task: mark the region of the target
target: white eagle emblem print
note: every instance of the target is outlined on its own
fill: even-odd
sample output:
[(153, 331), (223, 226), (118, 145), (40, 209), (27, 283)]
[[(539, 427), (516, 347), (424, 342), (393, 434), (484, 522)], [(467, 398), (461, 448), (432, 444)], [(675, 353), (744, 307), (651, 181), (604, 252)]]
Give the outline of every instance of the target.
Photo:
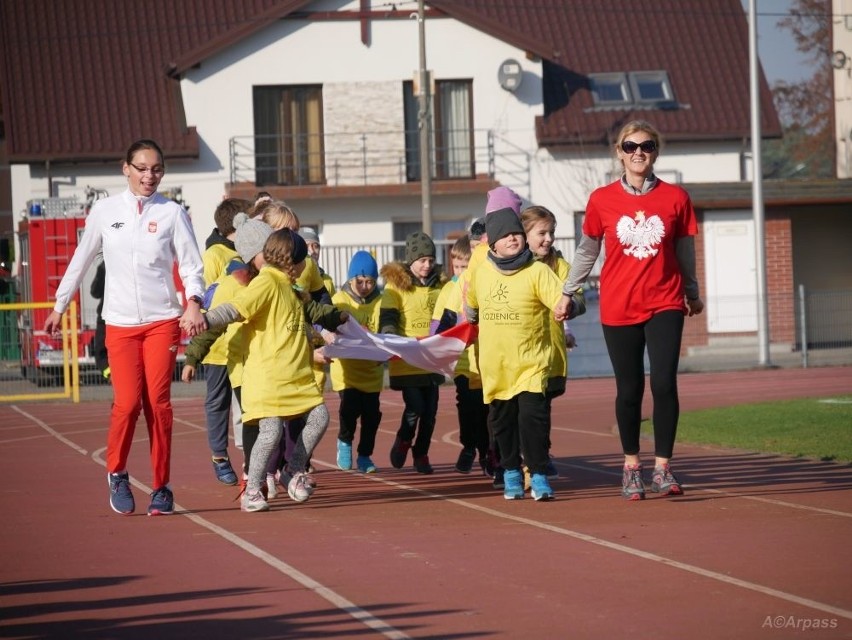
[(640, 210), (635, 213), (633, 219), (626, 215), (622, 216), (616, 225), (616, 233), (619, 240), (624, 247), (623, 251), (625, 255), (632, 256), (640, 260), (654, 256), (658, 253), (659, 249), (655, 248), (661, 243), (665, 235), (665, 229), (662, 220), (656, 214), (646, 218), (645, 212)]

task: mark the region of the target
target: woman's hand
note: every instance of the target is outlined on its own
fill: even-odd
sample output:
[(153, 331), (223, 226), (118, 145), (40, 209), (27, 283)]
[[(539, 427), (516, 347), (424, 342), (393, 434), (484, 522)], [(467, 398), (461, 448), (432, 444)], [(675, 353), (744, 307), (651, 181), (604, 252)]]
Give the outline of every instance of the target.
[(193, 337), (203, 332), (207, 329), (207, 324), (203, 314), (201, 312), (200, 308), (197, 304), (190, 302), (180, 320), (180, 327), (189, 337)]
[(62, 314), (56, 311), (52, 311), (47, 318), (44, 325), (44, 332), (51, 336), (58, 334), (61, 328), (61, 322)]
[(571, 308), (572, 297), (563, 293), (563, 294), (553, 311), (555, 320), (558, 322), (562, 322), (567, 319)]
[(687, 299), (686, 302), (688, 309), (688, 316), (699, 315), (704, 309), (704, 304), (700, 297), (693, 299)]

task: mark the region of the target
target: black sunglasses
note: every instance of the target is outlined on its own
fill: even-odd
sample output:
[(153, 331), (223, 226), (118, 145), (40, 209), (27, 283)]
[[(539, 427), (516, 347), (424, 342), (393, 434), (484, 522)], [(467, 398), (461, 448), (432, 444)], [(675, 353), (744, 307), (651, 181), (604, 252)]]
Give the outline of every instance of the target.
[(649, 154), (654, 152), (658, 149), (655, 140), (649, 140), (639, 143), (632, 141), (626, 140), (621, 143), (621, 147), (624, 152), (632, 155), (637, 149), (641, 148), (642, 151)]

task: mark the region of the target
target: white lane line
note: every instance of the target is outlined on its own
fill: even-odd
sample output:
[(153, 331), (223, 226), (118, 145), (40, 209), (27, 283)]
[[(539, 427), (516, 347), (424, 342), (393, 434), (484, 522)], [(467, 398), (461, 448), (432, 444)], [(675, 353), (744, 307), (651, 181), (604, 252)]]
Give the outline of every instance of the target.
[(88, 455), (87, 451), (50, 427), (41, 420), (22, 410), (16, 405), (12, 405), (10, 408), (25, 417), (31, 420), (53, 437), (82, 455)]
[[(290, 565), (237, 535), (195, 514), (188, 513), (187, 509), (175, 502), (176, 515), (182, 515), (198, 525), (212, 532), (257, 558), (313, 592), (362, 624), (392, 640), (407, 640), (411, 637), (358, 606), (354, 603)], [(12, 408), (35, 423), (56, 438), (82, 455), (89, 453), (51, 428), (47, 424), (16, 406)], [(105, 468), (106, 462), (102, 457), (105, 447), (92, 452), (91, 459)], [(146, 494), (150, 494), (153, 489), (131, 477), (131, 483)], [(179, 421), (185, 424), (193, 425), (185, 421)]]
[[(748, 500), (777, 506), (842, 517), (847, 518), (852, 518), (852, 513), (830, 509), (795, 503), (764, 497), (744, 495), (729, 491), (702, 487), (698, 485), (684, 484), (683, 486), (692, 490), (696, 490), (737, 499)], [(557, 467), (567, 467), (611, 476), (620, 477), (621, 471), (609, 471), (598, 468), (572, 463), (556, 462)]]
[[(458, 499), (451, 498), (415, 487), (373, 475), (370, 480), (446, 502), (495, 517), (555, 533), (650, 561), (795, 604), (852, 620), (852, 612), (838, 607), (710, 570), (602, 539), (588, 534), (509, 514)], [(221, 535), (316, 593), (336, 606), (338, 601), (349, 604), (338, 607), (363, 623), (368, 623), (355, 613), (362, 612), (370, 621), (389, 631), (381, 633), (392, 638), (407, 638), (408, 636), (372, 616), (344, 598), (248, 542), (196, 515), (183, 514), (213, 532)], [(618, 473), (574, 465), (568, 465), (613, 475)], [(324, 595), (324, 590), (340, 600), (335, 601)], [(28, 414), (18, 411), (40, 424), (44, 424)], [(143, 490), (150, 492), (148, 488), (133, 482)], [(331, 467), (328, 463), (316, 460), (324, 466)], [(299, 576), (303, 576), (307, 582), (300, 581)], [(57, 433), (45, 425), (52, 433)], [(748, 497), (731, 494), (735, 497)], [(378, 631), (379, 627), (370, 626)]]
[(690, 573), (813, 609), (852, 620), (852, 611), (793, 594), (710, 570), (609, 541), (584, 533), (509, 514), (459, 499), (451, 498), (415, 487), (376, 476), (372, 476), (368, 479), (401, 489), (414, 492), (430, 498), (443, 500), (453, 504), (498, 518), (511, 521), (544, 530), (671, 567)]

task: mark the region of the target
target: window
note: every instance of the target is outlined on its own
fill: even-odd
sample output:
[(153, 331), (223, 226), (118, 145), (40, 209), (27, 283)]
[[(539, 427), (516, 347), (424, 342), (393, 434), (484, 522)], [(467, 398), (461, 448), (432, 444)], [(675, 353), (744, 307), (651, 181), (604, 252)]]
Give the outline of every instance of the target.
[(590, 86), (595, 105), (602, 107), (644, 105), (642, 106), (661, 107), (672, 106), (675, 102), (673, 91), (666, 71), (635, 71), (624, 73), (589, 74)]
[(256, 183), (260, 185), (268, 184), (289, 185), (320, 184), (325, 183), (321, 86), (272, 86), (253, 88), (255, 147)]
[[(436, 261), (446, 268), (450, 263), (450, 250), (454, 241), (449, 239), (467, 231), (468, 223), (464, 220), (449, 220), (439, 221), (432, 222), (432, 238), (436, 245)], [(405, 241), (408, 235), (423, 229), (421, 220), (416, 222), (393, 222), (393, 237), (394, 243), (403, 243), (394, 247), (394, 259), (402, 261), (405, 259)]]
[(611, 73), (607, 74), (591, 74), (590, 76), (592, 94), (596, 105), (622, 105), (629, 104), (632, 100), (629, 87), (627, 81), (626, 74), (622, 73)]
[(631, 72), (629, 76), (635, 102), (642, 104), (652, 103), (653, 104), (668, 103), (673, 102), (673, 93), (665, 71), (648, 71), (646, 72)]
[[(475, 176), (472, 95), (472, 83), (468, 80), (446, 80), (436, 82), (433, 100), (432, 174), (436, 179), (471, 178)], [(403, 85), (406, 150), (406, 176), (408, 181), (420, 181), (419, 96), (414, 94), (413, 83), (407, 80)]]

